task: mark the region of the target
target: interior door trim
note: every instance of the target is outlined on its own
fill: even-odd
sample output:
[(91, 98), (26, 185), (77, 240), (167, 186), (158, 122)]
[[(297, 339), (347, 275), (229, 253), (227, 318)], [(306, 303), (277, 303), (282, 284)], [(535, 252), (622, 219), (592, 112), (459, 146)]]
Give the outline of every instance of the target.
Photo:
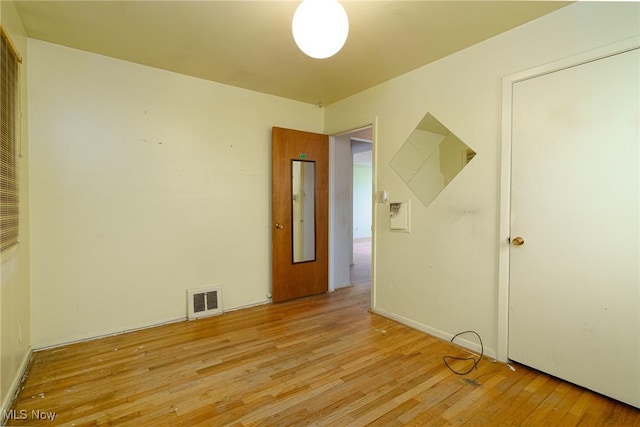
[(500, 189), (498, 255), (498, 308), (497, 359), (504, 362), (508, 361), (509, 303), (509, 268), (511, 191), (511, 169), (512, 99), (513, 85), (519, 82), (583, 64), (636, 49), (640, 47), (640, 37), (634, 37), (622, 41), (514, 74), (506, 76), (502, 79), (502, 123), (501, 146)]

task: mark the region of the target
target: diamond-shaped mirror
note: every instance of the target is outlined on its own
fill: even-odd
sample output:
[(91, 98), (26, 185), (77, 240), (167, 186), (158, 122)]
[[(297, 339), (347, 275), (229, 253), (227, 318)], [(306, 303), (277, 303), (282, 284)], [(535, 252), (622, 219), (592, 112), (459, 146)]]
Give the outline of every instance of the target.
[(474, 157), (476, 153), (433, 116), (428, 112), (391, 161), (390, 165), (426, 207), (432, 201)]

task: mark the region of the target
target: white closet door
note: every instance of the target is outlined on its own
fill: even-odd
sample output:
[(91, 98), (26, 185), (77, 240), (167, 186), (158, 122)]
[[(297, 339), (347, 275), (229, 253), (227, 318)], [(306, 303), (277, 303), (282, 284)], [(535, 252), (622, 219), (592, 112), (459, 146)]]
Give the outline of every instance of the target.
[[(639, 209), (640, 189), (640, 127), (640, 55), (637, 49), (513, 84), (511, 224), (508, 357), (514, 360), (640, 408), (640, 213)], [(515, 237), (521, 237), (525, 242), (517, 247)]]

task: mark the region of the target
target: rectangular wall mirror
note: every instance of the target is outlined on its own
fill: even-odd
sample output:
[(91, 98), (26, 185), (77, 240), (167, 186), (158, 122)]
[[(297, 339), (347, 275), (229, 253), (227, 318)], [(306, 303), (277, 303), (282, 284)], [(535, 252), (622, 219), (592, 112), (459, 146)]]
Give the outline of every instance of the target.
[(316, 235), (315, 222), (315, 162), (303, 160), (292, 160), (291, 169), (292, 195), (291, 193), (292, 207), (292, 255), (293, 263), (307, 262), (316, 260), (316, 244), (315, 239)]

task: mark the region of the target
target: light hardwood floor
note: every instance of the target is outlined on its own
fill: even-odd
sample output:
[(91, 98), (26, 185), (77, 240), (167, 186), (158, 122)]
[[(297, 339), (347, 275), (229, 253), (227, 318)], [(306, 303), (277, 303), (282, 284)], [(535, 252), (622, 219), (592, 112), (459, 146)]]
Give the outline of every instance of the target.
[[(443, 363), (443, 355), (469, 355), (465, 350), (369, 312), (369, 286), (357, 285), (326, 294), (280, 304), (259, 306), (211, 318), (172, 324), (35, 353), (23, 388), (14, 406), (16, 416), (27, 415), (27, 420), (9, 420), (8, 425), (64, 425), (197, 426), (250, 425), (254, 426), (319, 425), (343, 426), (448, 425), (494, 426), (507, 425), (610, 425), (627, 426), (640, 425), (639, 410), (516, 364), (514, 372), (507, 365), (484, 358), (473, 372), (465, 376), (454, 375)], [(33, 410), (57, 413), (54, 422), (32, 419)]]
[(355, 284), (371, 284), (371, 238), (361, 238), (353, 240), (353, 264), (350, 269), (350, 283)]

